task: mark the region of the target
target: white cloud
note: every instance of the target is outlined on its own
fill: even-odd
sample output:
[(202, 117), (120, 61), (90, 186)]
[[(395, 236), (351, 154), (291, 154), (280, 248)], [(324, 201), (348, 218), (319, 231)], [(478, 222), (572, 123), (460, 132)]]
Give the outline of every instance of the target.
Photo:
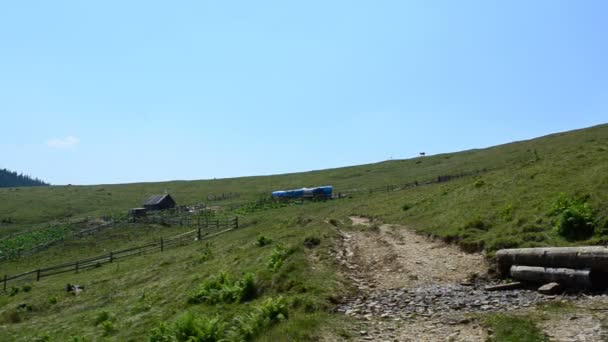
[(73, 136), (67, 136), (63, 138), (54, 138), (47, 141), (47, 146), (54, 148), (68, 148), (72, 147), (76, 145), (80, 142), (80, 138)]

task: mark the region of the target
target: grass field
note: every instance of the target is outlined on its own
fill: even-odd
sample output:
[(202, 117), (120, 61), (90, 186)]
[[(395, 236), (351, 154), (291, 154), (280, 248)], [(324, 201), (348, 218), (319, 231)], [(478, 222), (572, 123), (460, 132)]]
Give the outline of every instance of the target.
[[(351, 193), (353, 198), (257, 210), (237, 210), (243, 228), (190, 245), (147, 256), (136, 257), (76, 274), (68, 273), (47, 278), (39, 282), (16, 284), (12, 294), (0, 295), (0, 340), (66, 340), (71, 337), (93, 340), (139, 341), (148, 337), (155, 328), (159, 342), (164, 330), (167, 334), (205, 326), (205, 333), (261, 340), (314, 340), (320, 337), (347, 335), (346, 320), (330, 313), (335, 299), (350, 290), (329, 253), (336, 241), (337, 228), (350, 230), (349, 215), (361, 215), (389, 223), (399, 223), (459, 244), (465, 249), (493, 251), (505, 247), (605, 243), (608, 239), (608, 124), (484, 149), (335, 169), (283, 175), (195, 181), (87, 186), (59, 186), (40, 188), (0, 189), (0, 219), (10, 217), (15, 224), (0, 227), (5, 233), (31, 229), (53, 220), (120, 213), (138, 205), (149, 195), (169, 190), (179, 204), (204, 203), (208, 194), (227, 192), (240, 193), (239, 199), (210, 203), (216, 205), (252, 200), (277, 189), (332, 184), (336, 192)], [(0, 276), (85, 257), (171, 235), (189, 228), (125, 225), (104, 231), (98, 235), (65, 241), (33, 256), (0, 263)], [(562, 193), (584, 203), (592, 212), (594, 230), (586, 236), (573, 238), (560, 235), (556, 229), (560, 217), (552, 210)], [(385, 185), (403, 183), (484, 168), (492, 170), (478, 176), (406, 190), (370, 194), (363, 190)], [(202, 285), (225, 271), (235, 282), (216, 289), (223, 299), (218, 302), (193, 303), (188, 300)], [(228, 293), (238, 293), (241, 280), (249, 273), (255, 277), (254, 295), (244, 301), (233, 301)], [(519, 321), (499, 316), (487, 320), (491, 326), (524, 324)], [(85, 291), (76, 297), (65, 292), (66, 283), (85, 285)], [(532, 337), (537, 332), (528, 327)]]

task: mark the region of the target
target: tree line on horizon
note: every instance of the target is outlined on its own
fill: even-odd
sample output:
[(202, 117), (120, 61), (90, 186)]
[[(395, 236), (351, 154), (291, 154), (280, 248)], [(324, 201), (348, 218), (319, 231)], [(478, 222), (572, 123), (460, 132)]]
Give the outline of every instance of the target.
[(0, 169), (0, 188), (5, 187), (21, 187), (42, 186), (46, 186), (51, 185), (37, 178), (33, 178), (27, 175), (6, 169)]

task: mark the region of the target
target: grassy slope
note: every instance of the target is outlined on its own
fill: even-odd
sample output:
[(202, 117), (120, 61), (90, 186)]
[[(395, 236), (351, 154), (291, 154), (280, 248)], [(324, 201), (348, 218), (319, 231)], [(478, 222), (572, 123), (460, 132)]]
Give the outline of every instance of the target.
[[(500, 168), (519, 165), (535, 158), (532, 150), (536, 149), (541, 157), (549, 160), (564, 153), (578, 155), (579, 146), (587, 146), (590, 150), (601, 147), (608, 148), (605, 138), (608, 126), (599, 126), (587, 130), (570, 132), (563, 135), (556, 135), (520, 143), (513, 143), (490, 148), (404, 160), (388, 161), (374, 164), (290, 174), (210, 180), (87, 186), (56, 186), (41, 188), (0, 189), (0, 218), (11, 217), (19, 223), (37, 223), (73, 216), (98, 215), (114, 212), (124, 212), (129, 208), (141, 205), (142, 201), (150, 195), (169, 191), (179, 203), (194, 203), (205, 202), (207, 194), (216, 194), (224, 192), (235, 192), (243, 194), (239, 200), (256, 198), (273, 190), (287, 188), (330, 184), (336, 186), (337, 192), (426, 179), (440, 175), (485, 168)], [(592, 144), (587, 141), (593, 138), (597, 139)]]
[[(204, 248), (198, 244), (146, 257), (127, 259), (123, 262), (78, 274), (58, 275), (33, 284), (32, 292), (0, 297), (0, 340), (28, 339), (46, 333), (60, 341), (73, 334), (95, 339), (103, 337), (102, 327), (94, 325), (95, 315), (105, 310), (116, 318), (117, 331), (106, 337), (111, 340), (138, 340), (160, 321), (173, 321), (187, 310), (206, 315), (218, 315), (224, 319), (248, 310), (258, 302), (215, 306), (186, 304), (186, 298), (201, 280), (223, 269), (238, 275), (248, 271), (256, 273), (264, 297), (284, 296), (295, 303), (288, 321), (269, 330), (260, 340), (313, 339), (324, 331), (320, 328), (340, 323), (326, 313), (330, 300), (345, 290), (328, 253), (334, 242), (336, 231), (327, 221), (333, 219), (340, 221), (343, 229), (348, 229), (347, 216), (355, 214), (379, 218), (386, 222), (407, 224), (423, 232), (457, 240), (465, 246), (496, 248), (501, 246), (586, 243), (603, 241), (604, 236), (596, 236), (590, 241), (568, 242), (555, 234), (548, 209), (559, 192), (590, 195), (590, 202), (601, 218), (606, 216), (608, 193), (608, 125), (480, 150), (300, 174), (224, 180), (84, 187), (58, 187), (1, 192), (0, 216), (13, 215), (23, 221), (35, 222), (65, 215), (64, 204), (78, 214), (92, 214), (132, 207), (148, 194), (170, 188), (180, 202), (196, 202), (210, 192), (242, 192), (244, 198), (255, 198), (260, 192), (285, 187), (333, 184), (338, 191), (425, 179), (438, 175), (487, 167), (495, 170), (481, 176), (404, 191), (358, 195), (351, 199), (275, 209), (247, 214), (243, 219), (247, 227), (212, 239), (212, 260), (199, 261)], [(144, 228), (141, 240), (132, 232), (105, 231), (99, 238), (65, 242), (34, 257), (0, 264), (0, 275), (61, 262), (79, 255), (83, 257), (125, 245), (125, 235), (134, 239), (128, 244), (151, 239), (151, 234), (174, 233), (158, 227)], [(276, 275), (266, 267), (273, 246), (257, 247), (253, 243), (260, 233), (295, 250)], [(66, 283), (90, 284), (83, 296), (71, 297), (62, 292)], [(321, 245), (314, 249), (303, 248), (302, 243), (306, 236), (321, 237)], [(466, 224), (476, 220), (484, 222), (485, 229), (466, 229)], [(16, 313), (20, 303), (32, 303), (33, 311)], [(22, 319), (22, 323), (10, 323), (15, 314)], [(41, 214), (33, 209), (34, 205), (48, 210)], [(58, 304), (49, 304), (50, 297), (57, 297)]]

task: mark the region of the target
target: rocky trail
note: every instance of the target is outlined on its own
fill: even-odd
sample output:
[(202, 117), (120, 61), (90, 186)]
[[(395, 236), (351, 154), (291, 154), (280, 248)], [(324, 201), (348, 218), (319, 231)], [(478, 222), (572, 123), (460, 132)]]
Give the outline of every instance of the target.
[[(493, 312), (509, 312), (530, 310), (538, 304), (553, 301), (579, 301), (590, 298), (583, 295), (544, 296), (535, 291), (526, 289), (490, 292), (483, 289), (493, 281), (487, 278), (488, 265), (483, 255), (464, 253), (458, 247), (420, 235), (403, 226), (383, 224), (378, 225), (363, 217), (351, 217), (353, 225), (360, 229), (341, 233), (342, 245), (334, 253), (337, 260), (342, 266), (346, 277), (350, 279), (357, 290), (355, 294), (342, 300), (337, 310), (355, 319), (357, 323), (353, 332), (356, 341), (486, 341), (489, 337), (487, 329), (479, 322), (477, 314)], [(574, 318), (558, 316), (543, 322), (542, 327), (551, 340), (562, 341), (601, 341), (605, 330), (601, 324), (602, 312), (587, 312)], [(604, 295), (592, 298), (595, 304), (599, 301), (608, 304), (608, 298)]]

